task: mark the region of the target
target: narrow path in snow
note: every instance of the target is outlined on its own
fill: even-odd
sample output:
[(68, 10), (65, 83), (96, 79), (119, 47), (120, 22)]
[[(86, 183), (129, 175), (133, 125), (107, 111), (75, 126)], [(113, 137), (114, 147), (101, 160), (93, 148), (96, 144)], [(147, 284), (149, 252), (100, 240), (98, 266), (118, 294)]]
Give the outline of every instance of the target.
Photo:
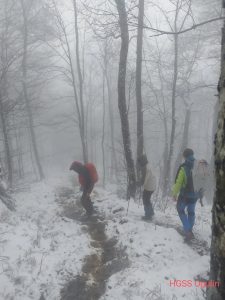
[(62, 205), (63, 211), (63, 215), (80, 223), (84, 232), (88, 233), (90, 237), (90, 245), (93, 249), (92, 254), (85, 257), (81, 273), (70, 280), (61, 290), (61, 300), (97, 300), (105, 293), (107, 281), (110, 277), (113, 274), (120, 271), (129, 265), (129, 261), (124, 249), (118, 245), (118, 241), (114, 238), (108, 239), (105, 233), (105, 227), (107, 223), (102, 215), (99, 214), (89, 217), (82, 215), (83, 210), (80, 206), (74, 194), (73, 190), (64, 187), (57, 195), (57, 201)]
[[(188, 245), (201, 256), (206, 255), (208, 255), (210, 251), (210, 249), (207, 242), (203, 240), (202, 240), (196, 235), (195, 234), (195, 238), (188, 242), (187, 245)], [(180, 235), (184, 237), (184, 234), (182, 228), (178, 225), (170, 223), (172, 224), (157, 220), (155, 220), (152, 222), (156, 225), (167, 228), (172, 228), (176, 230)]]

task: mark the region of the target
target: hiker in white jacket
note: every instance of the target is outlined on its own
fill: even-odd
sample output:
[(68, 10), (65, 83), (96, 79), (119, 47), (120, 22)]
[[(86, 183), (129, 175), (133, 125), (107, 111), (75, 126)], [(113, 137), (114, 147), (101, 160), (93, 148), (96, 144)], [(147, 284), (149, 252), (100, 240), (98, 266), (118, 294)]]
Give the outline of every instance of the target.
[(142, 180), (141, 184), (143, 184), (143, 188), (144, 188), (142, 197), (144, 206), (145, 216), (142, 218), (146, 220), (151, 220), (154, 214), (153, 206), (152, 205), (151, 200), (151, 196), (155, 190), (156, 188), (156, 181), (155, 177), (152, 172), (148, 163), (148, 161), (146, 155), (143, 155), (138, 158), (138, 162), (141, 167), (142, 175)]

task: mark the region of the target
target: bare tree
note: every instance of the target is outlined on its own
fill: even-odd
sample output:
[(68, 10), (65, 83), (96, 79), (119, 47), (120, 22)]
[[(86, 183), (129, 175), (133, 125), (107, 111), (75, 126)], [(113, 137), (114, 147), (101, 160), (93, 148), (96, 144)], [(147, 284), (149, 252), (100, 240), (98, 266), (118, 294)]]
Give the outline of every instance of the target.
[(124, 0), (115, 0), (119, 16), (119, 21), (121, 36), (121, 41), (120, 60), (119, 64), (118, 85), (118, 104), (120, 115), (122, 132), (124, 151), (126, 161), (127, 169), (128, 182), (127, 191), (127, 198), (134, 197), (136, 190), (136, 179), (134, 163), (132, 155), (130, 136), (128, 116), (126, 101), (126, 77), (127, 59), (129, 43), (129, 36), (127, 18), (127, 14)]
[(5, 148), (6, 159), (8, 171), (8, 181), (11, 187), (12, 185), (12, 181), (13, 177), (12, 176), (13, 172), (11, 155), (11, 151), (9, 143), (9, 137), (6, 120), (6, 110), (5, 112), (2, 96), (0, 93), (0, 114), (1, 124), (3, 135), (4, 142)]
[[(76, 50), (76, 58), (78, 74), (76, 71), (76, 66), (74, 63), (71, 43), (70, 40), (70, 36), (67, 31), (67, 26), (64, 21), (62, 14), (58, 8), (56, 4), (55, 0), (52, 0), (52, 5), (51, 12), (55, 17), (56, 20), (55, 23), (57, 30), (55, 37), (55, 43), (48, 43), (49, 47), (53, 50), (56, 56), (63, 62), (63, 66), (59, 65), (55, 65), (56, 71), (62, 74), (67, 83), (72, 87), (78, 121), (76, 123), (76, 127), (78, 124), (79, 133), (82, 147), (83, 161), (87, 162), (88, 158), (87, 143), (86, 137), (87, 131), (85, 125), (84, 103), (83, 100), (83, 79), (82, 75), (80, 58), (79, 49), (79, 37), (77, 19), (77, 11), (76, 2), (77, 1), (73, 2), (74, 6), (74, 18), (75, 22), (74, 29), (75, 27)], [(77, 88), (77, 84), (76, 75), (78, 75), (79, 85), (79, 89)]]
[(88, 152), (87, 141), (85, 123), (84, 105), (83, 96), (83, 79), (81, 67), (80, 56), (80, 51), (79, 46), (80, 48), (79, 38), (78, 19), (77, 2), (76, 0), (72, 0), (73, 4), (74, 14), (75, 37), (76, 41), (76, 46), (75, 44), (76, 50), (76, 58), (78, 75), (79, 83), (79, 92), (80, 112), (80, 132), (82, 145), (83, 153), (83, 159), (86, 164), (88, 160)]
[(104, 71), (103, 71), (102, 88), (102, 104), (103, 108), (102, 119), (102, 136), (101, 143), (102, 153), (102, 157), (103, 175), (103, 187), (105, 187), (106, 173), (105, 160), (106, 162), (105, 155), (105, 122), (105, 115), (106, 111), (105, 104), (105, 78)]
[(36, 133), (35, 135), (34, 124), (33, 115), (29, 98), (28, 94), (27, 83), (27, 68), (28, 46), (28, 15), (27, 11), (28, 7), (27, 3), (24, 2), (24, 0), (20, 0), (22, 10), (23, 22), (23, 49), (22, 68), (22, 72), (23, 80), (22, 78), (23, 93), (27, 112), (28, 116), (29, 127), (34, 154), (35, 160), (37, 166), (40, 179), (44, 179), (44, 174), (38, 150), (37, 144)]
[(13, 176), (13, 162), (11, 144), (11, 139), (9, 125), (10, 113), (14, 110), (15, 104), (15, 99), (10, 99), (9, 94), (10, 83), (9, 74), (11, 73), (15, 73), (15, 65), (18, 61), (21, 55), (20, 51), (19, 34), (15, 22), (19, 20), (15, 16), (16, 4), (12, 1), (1, 1), (1, 14), (0, 14), (2, 22), (0, 28), (0, 41), (1, 39), (0, 48), (0, 112), (0, 127), (2, 131), (2, 138), (4, 145), (5, 159), (9, 185), (12, 186)]
[[(142, 62), (143, 40), (143, 30), (144, 8), (144, 0), (139, 0), (138, 26), (137, 41), (137, 46), (136, 67), (136, 92), (137, 114), (137, 157), (141, 156), (143, 154), (144, 148), (144, 142), (143, 121), (143, 113), (142, 92)], [(140, 179), (140, 169), (137, 163), (137, 174), (138, 182)]]
[(110, 72), (109, 57), (110, 57), (114, 56), (112, 52), (109, 53), (110, 44), (106, 41), (105, 52), (105, 60), (104, 58), (105, 65), (104, 70), (106, 82), (108, 99), (108, 105), (110, 129), (110, 133), (111, 151), (111, 176), (116, 175), (114, 176), (118, 179), (117, 177), (118, 173), (118, 161), (116, 153), (115, 140), (115, 125), (114, 118), (115, 112), (114, 114), (113, 98), (111, 82), (110, 77)]

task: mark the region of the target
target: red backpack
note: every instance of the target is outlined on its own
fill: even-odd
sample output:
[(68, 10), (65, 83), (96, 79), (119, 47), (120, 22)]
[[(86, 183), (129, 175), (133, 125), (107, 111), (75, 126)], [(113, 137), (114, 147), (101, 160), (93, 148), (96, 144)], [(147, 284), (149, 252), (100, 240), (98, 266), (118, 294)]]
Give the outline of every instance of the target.
[[(98, 175), (95, 165), (91, 163), (87, 163), (83, 166), (87, 169), (91, 179), (92, 183), (95, 184), (98, 180)], [(83, 176), (81, 175), (79, 175), (79, 184), (80, 182), (81, 186), (84, 186), (85, 180)]]
[(84, 165), (88, 171), (92, 181), (92, 183), (96, 183), (98, 180), (98, 175), (95, 165), (92, 163), (87, 163)]

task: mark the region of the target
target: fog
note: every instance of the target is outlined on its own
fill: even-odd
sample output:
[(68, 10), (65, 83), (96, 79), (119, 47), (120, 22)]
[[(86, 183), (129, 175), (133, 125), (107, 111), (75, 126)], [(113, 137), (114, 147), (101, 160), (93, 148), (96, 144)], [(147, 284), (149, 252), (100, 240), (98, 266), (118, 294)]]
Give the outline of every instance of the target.
[[(6, 150), (4, 134), (1, 130), (1, 161), (6, 174), (9, 173), (6, 151), (12, 162), (13, 184), (17, 184), (18, 176), (27, 179), (32, 173), (36, 174), (34, 179), (39, 177), (32, 148), (24, 101), (22, 82), (22, 64), (26, 63), (26, 87), (33, 118), (33, 124), (38, 153), (44, 172), (50, 176), (52, 172), (67, 172), (72, 159), (83, 161), (78, 116), (72, 80), (79, 98), (80, 93), (76, 51), (76, 41), (74, 27), (74, 14), (72, 1), (41, 1), (37, 4), (33, 1), (23, 1), (26, 25), (24, 21), (20, 1), (1, 1), (1, 17), (4, 21), (1, 25), (2, 54), (1, 59), (1, 98), (10, 148)], [(102, 142), (103, 110), (105, 110), (104, 123), (104, 144), (107, 182), (116, 180), (110, 176), (114, 163), (112, 159), (112, 139), (114, 139), (116, 155), (119, 165), (123, 165), (115, 176), (124, 176), (126, 167), (124, 160), (121, 131), (117, 100), (117, 78), (120, 46), (117, 14), (115, 4), (107, 1), (77, 1), (79, 49), (79, 57), (82, 75), (82, 86), (85, 127), (85, 137), (88, 149), (88, 160), (92, 161), (98, 166), (99, 172), (103, 173), (101, 146)], [(213, 129), (214, 110), (217, 102), (216, 87), (218, 79), (220, 44), (220, 22), (216, 21), (179, 35), (177, 92), (176, 97), (176, 123), (174, 151), (172, 161), (172, 166), (180, 149), (185, 113), (185, 106), (190, 108), (191, 114), (189, 127), (188, 146), (194, 149), (197, 157), (210, 161), (213, 153)], [(171, 31), (170, 24), (174, 23), (174, 3), (169, 1), (147, 1), (145, 7), (145, 20), (142, 81), (145, 151), (159, 178), (161, 174), (163, 153), (165, 144), (165, 127), (163, 130), (163, 117), (166, 122), (169, 137), (171, 128), (171, 96), (173, 80), (173, 63), (174, 59), (173, 36), (168, 34), (162, 34), (150, 28), (165, 31)], [(134, 160), (136, 155), (135, 55), (136, 49), (137, 8), (134, 1), (128, 2), (130, 28), (130, 38), (126, 85), (131, 137)], [(220, 16), (219, 1), (193, 1), (189, 7), (189, 1), (179, 13), (177, 26), (186, 29), (197, 23)], [(109, 112), (113, 112), (114, 137), (112, 136)], [(104, 78), (104, 63), (107, 68), (109, 91)], [(23, 56), (23, 48), (24, 38), (27, 44), (26, 62)], [(104, 81), (104, 98), (103, 95), (103, 79)]]
[[(0, 220), (2, 228), (0, 235), (0, 299), (40, 299), (69, 300), (70, 283), (82, 293), (75, 300), (96, 300), (105, 295), (106, 299), (151, 299), (205, 299), (202, 291), (190, 290), (184, 294), (161, 285), (165, 278), (174, 279), (180, 271), (176, 268), (182, 264), (182, 275), (187, 282), (201, 279), (208, 280), (211, 233), (211, 210), (214, 196), (216, 169), (214, 165), (215, 141), (223, 139), (216, 135), (219, 103), (223, 88), (220, 77), (221, 61), (221, 29), (224, 18), (220, 0), (0, 0)], [(195, 196), (195, 203), (188, 210), (188, 222), (193, 224), (187, 228), (178, 204), (187, 185)], [(97, 170), (95, 182), (91, 176), (88, 163), (93, 163)], [(183, 185), (176, 193), (176, 184), (179, 180), (179, 173), (183, 178)], [(197, 175), (200, 160), (206, 168), (203, 173)], [(82, 176), (92, 185), (88, 189), (82, 182)], [(144, 211), (146, 223), (137, 223)], [(146, 190), (146, 178), (151, 178), (149, 185)], [(200, 207), (198, 200), (204, 200)], [(7, 238), (1, 239), (5, 233)]]

